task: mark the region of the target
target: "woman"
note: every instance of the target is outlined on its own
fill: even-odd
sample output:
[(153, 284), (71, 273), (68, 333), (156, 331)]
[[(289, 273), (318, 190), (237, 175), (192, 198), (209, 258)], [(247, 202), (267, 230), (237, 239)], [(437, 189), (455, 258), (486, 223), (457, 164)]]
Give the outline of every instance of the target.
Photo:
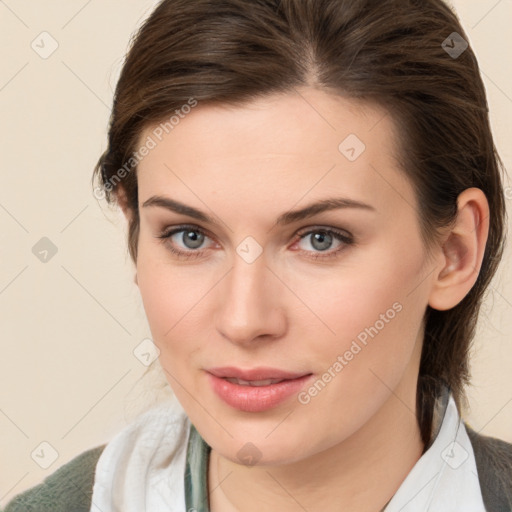
[(178, 401), (147, 412), (108, 443), (75, 459), (40, 486), (13, 500), (5, 512), (19, 511), (36, 502), (78, 510), (127, 511), (196, 510), (217, 512), (265, 510), (450, 511), (512, 511), (512, 445), (479, 435), (463, 422), (459, 413), (469, 375), (468, 348), (474, 335), (481, 299), (503, 255), (505, 208), (500, 163), (490, 131), (485, 93), (474, 54), (454, 13), (440, 0), (365, 0), (163, 0), (142, 26), (126, 59), (115, 95), (107, 148), (95, 171), (101, 183), (94, 193), (120, 205), (129, 225), (129, 249), (137, 270), (137, 282), (165, 376)]

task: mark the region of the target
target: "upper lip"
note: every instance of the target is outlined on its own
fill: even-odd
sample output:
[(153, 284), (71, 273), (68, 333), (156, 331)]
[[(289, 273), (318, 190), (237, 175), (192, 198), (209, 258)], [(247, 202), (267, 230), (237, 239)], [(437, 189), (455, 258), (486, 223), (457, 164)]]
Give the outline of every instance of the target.
[(220, 378), (235, 378), (247, 381), (256, 381), (270, 379), (280, 379), (285, 380), (294, 379), (310, 374), (307, 372), (294, 372), (268, 367), (259, 367), (248, 369), (243, 369), (230, 366), (228, 367), (216, 367), (207, 369), (206, 371)]

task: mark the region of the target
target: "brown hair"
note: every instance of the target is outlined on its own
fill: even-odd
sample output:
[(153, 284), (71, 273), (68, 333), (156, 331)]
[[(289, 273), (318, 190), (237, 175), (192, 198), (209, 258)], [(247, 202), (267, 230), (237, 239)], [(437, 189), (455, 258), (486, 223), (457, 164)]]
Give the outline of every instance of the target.
[(449, 311), (426, 310), (424, 343), (417, 392), (418, 420), (424, 442), (429, 444), (434, 401), (446, 384), (451, 388), (459, 408), (469, 379), (468, 354), (484, 292), (495, 272), (503, 251), (506, 214), (501, 174), (502, 165), (494, 145), (489, 123), (487, 101), (476, 58), (470, 47), (457, 56), (447, 50), (462, 42), (453, 33), (468, 39), (454, 13), (440, 0), (172, 0), (162, 0), (134, 37), (116, 89), (108, 136), (108, 147), (94, 169), (109, 203), (118, 198), (117, 187), (122, 186), (133, 217), (129, 226), (129, 248), (132, 259), (136, 262), (139, 222), (137, 185), (135, 152), (139, 137), (144, 129), (167, 118), (191, 101), (240, 105), (257, 97), (279, 92), (286, 93), (298, 86), (308, 85), (353, 98), (375, 102), (390, 112), (399, 130), (401, 167), (413, 185), (418, 199), (421, 228), (427, 251), (438, 238), (439, 229), (452, 223), (457, 213), (457, 197), (465, 189), (475, 186), (483, 190), (490, 204), (490, 230), (482, 266), (476, 283), (461, 303)]

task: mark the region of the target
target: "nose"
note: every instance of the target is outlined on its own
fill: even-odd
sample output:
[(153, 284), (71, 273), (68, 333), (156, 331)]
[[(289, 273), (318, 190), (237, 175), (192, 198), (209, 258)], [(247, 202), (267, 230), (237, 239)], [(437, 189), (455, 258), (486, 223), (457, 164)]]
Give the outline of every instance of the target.
[(275, 339), (285, 334), (287, 325), (285, 312), (281, 299), (283, 295), (282, 285), (279, 281), (267, 267), (262, 255), (256, 261), (249, 263), (236, 256), (232, 269), (223, 281), (220, 290), (219, 304), (215, 316), (215, 326), (218, 332), (225, 338), (235, 344), (244, 345), (252, 345), (254, 341), (259, 341)]

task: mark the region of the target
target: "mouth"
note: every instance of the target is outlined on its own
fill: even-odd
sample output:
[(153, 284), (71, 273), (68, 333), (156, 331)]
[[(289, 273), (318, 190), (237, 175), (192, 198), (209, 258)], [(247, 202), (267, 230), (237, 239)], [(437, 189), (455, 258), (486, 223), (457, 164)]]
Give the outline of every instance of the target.
[(275, 379), (257, 380), (249, 381), (236, 378), (225, 378), (226, 381), (236, 384), (244, 386), (267, 386), (272, 384), (276, 384), (283, 381), (288, 379)]
[(210, 384), (216, 395), (228, 405), (236, 409), (247, 412), (261, 412), (276, 407), (287, 400), (293, 395), (299, 392), (312, 377), (313, 373), (295, 372), (272, 368), (262, 367), (245, 370), (233, 367), (209, 368), (207, 372)]
[(215, 367), (205, 370), (218, 378), (235, 379), (247, 382), (263, 382), (269, 380), (275, 381), (290, 380), (298, 378), (311, 373), (309, 372), (296, 372), (268, 367), (260, 367), (249, 369), (243, 369), (231, 366), (224, 367)]

